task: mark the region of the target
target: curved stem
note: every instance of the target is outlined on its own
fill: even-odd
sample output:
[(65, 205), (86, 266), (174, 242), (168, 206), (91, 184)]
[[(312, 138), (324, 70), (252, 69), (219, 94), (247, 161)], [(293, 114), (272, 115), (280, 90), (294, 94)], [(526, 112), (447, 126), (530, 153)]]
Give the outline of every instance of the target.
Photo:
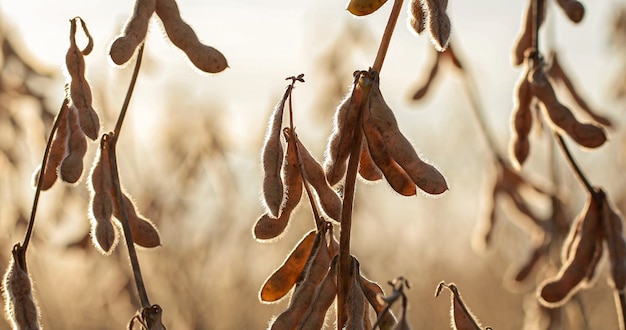
[(119, 219), (123, 230), (124, 236), (128, 251), (132, 269), (141, 303), (143, 308), (147, 308), (151, 306), (147, 295), (140, 268), (129, 223), (128, 217), (123, 198), (119, 176), (118, 168), (116, 158), (116, 152), (115, 148), (117, 140), (117, 136), (108, 134), (103, 137), (104, 143), (109, 143), (105, 147), (109, 147), (109, 160), (111, 164), (111, 173), (114, 192), (115, 196), (114, 201), (117, 209), (120, 210), (121, 219)]
[(140, 69), (143, 56), (144, 44), (140, 45), (140, 46), (136, 56), (136, 61), (135, 65), (129, 86), (126, 94), (124, 102), (116, 123), (114, 131), (115, 136), (114, 143), (119, 136), (123, 122), (125, 118), (127, 111), (134, 89)]
[(44, 172), (48, 161), (48, 157), (54, 136), (58, 128), (60, 119), (68, 109), (69, 103), (69, 99), (66, 97), (53, 124), (48, 138), (41, 165), (35, 194), (30, 217), (27, 229), (21, 248), (25, 254), (33, 231), (37, 208), (39, 199), (42, 189), (44, 177)]

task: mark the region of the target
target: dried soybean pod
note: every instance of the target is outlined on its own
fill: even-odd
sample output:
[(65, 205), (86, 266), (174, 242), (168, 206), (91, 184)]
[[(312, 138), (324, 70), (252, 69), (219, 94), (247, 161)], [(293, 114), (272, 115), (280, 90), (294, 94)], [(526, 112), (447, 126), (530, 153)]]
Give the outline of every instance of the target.
[(347, 160), (350, 154), (350, 150), (355, 130), (357, 126), (357, 122), (362, 99), (363, 92), (361, 88), (358, 84), (358, 76), (355, 72), (355, 80), (352, 87), (347, 96), (338, 107), (335, 113), (333, 124), (333, 130), (329, 138), (328, 144), (325, 153), (325, 161), (324, 166), (326, 174), (327, 180), (331, 186), (336, 185), (344, 177), (347, 167)]
[(575, 23), (579, 23), (584, 17), (585, 9), (582, 3), (576, 0), (557, 0), (558, 5), (559, 5), (571, 21)]
[(276, 301), (285, 296), (294, 285), (302, 272), (311, 253), (316, 236), (314, 231), (312, 230), (303, 237), (285, 260), (282, 265), (271, 274), (265, 282), (260, 292), (259, 297), (262, 302), (271, 302)]
[(320, 242), (314, 250), (312, 258), (306, 268), (306, 273), (304, 279), (301, 284), (297, 286), (292, 296), (288, 308), (277, 317), (272, 324), (271, 329), (295, 329), (301, 323), (313, 300), (317, 288), (328, 272), (331, 259), (330, 259), (324, 232), (321, 231), (316, 234), (320, 236)]
[(289, 219), (289, 215), (284, 216), (282, 215), (277, 218), (273, 217), (266, 213), (262, 215), (257, 220), (253, 229), (253, 235), (256, 240), (265, 240), (274, 239), (280, 236), (284, 231), (288, 224)]
[(431, 40), (437, 51), (441, 52), (445, 50), (449, 42), (451, 30), (451, 23), (446, 11), (448, 0), (425, 0), (426, 13), (428, 17), (428, 24)]
[(586, 113), (595, 121), (600, 124), (608, 127), (612, 126), (611, 121), (607, 118), (603, 116), (596, 114), (585, 101), (575, 87), (573, 83), (564, 70), (559, 61), (556, 52), (552, 56), (552, 62), (547, 72), (549, 76), (558, 81), (561, 81), (566, 88), (573, 99), (579, 107), (582, 110)]
[(26, 269), (25, 252), (18, 243), (13, 248), (11, 261), (10, 261), (3, 279), (3, 292), (5, 303), (5, 311), (13, 329), (22, 329), (35, 330), (42, 329), (39, 322), (40, 314), (39, 309), (36, 301), (33, 296), (32, 281)]
[(626, 288), (626, 240), (623, 233), (623, 226), (621, 213), (611, 204), (609, 200), (605, 196), (602, 208), (602, 225), (604, 237), (607, 243), (609, 253), (611, 273), (612, 278), (615, 289), (621, 292)]
[(410, 29), (419, 35), (425, 28), (425, 24), (424, 9), (422, 4), (422, 0), (411, 0), (409, 8), (409, 13), (407, 23)]
[(585, 287), (591, 286), (597, 274), (597, 267), (602, 257), (603, 253), (604, 239), (603, 235), (597, 234), (596, 240), (594, 254), (589, 264), (588, 268), (589, 268), (586, 276), (582, 283)]
[(377, 316), (380, 320), (378, 324), (381, 330), (390, 330), (398, 323), (390, 308), (385, 311), (385, 304), (376, 297), (385, 295), (381, 287), (376, 283), (366, 278), (362, 275), (360, 275), (360, 283), (361, 289), (367, 300), (376, 312)]
[(311, 330), (322, 329), (325, 319), (326, 314), (335, 299), (337, 293), (336, 272), (338, 257), (334, 257), (331, 262), (330, 269), (317, 289), (312, 303), (309, 309), (299, 325), (298, 329), (303, 330)]
[(81, 130), (78, 120), (77, 110), (74, 106), (68, 109), (67, 115), (68, 135), (66, 149), (67, 150), (66, 155), (59, 165), (59, 175), (62, 180), (69, 183), (76, 183), (81, 177), (83, 170), (83, 158), (87, 150), (87, 144), (86, 139)]
[(267, 130), (261, 154), (264, 175), (263, 184), (263, 202), (270, 215), (278, 218), (283, 196), (283, 183), (280, 175), (284, 153), (280, 138), (284, 110), (285, 102), (293, 87), (290, 84), (286, 89), (281, 100), (274, 109)]
[[(66, 157), (66, 150), (68, 135), (67, 113), (69, 110), (68, 106), (69, 100), (65, 99), (56, 121), (58, 121), (58, 125), (51, 145), (49, 154), (43, 174), (44, 176), (41, 189), (45, 191), (52, 187), (58, 176), (57, 170), (61, 162)], [(36, 180), (41, 174), (41, 168), (35, 176)], [(35, 180), (35, 186), (38, 184)]]
[[(150, 220), (143, 218), (143, 216), (138, 213), (135, 205), (126, 193), (122, 192), (123, 201), (131, 232), (132, 238), (134, 243), (142, 247), (149, 248), (157, 247), (161, 245), (159, 232), (154, 224)], [(123, 221), (121, 210), (114, 206), (114, 210), (113, 214), (120, 222)]]
[(144, 40), (148, 31), (149, 21), (155, 10), (156, 0), (135, 0), (133, 14), (126, 23), (122, 33), (111, 45), (109, 54), (113, 62), (117, 65), (124, 65), (133, 56), (139, 44), (141, 44)]
[(359, 162), (359, 174), (364, 180), (371, 181), (377, 181), (383, 178), (383, 174), (381, 171), (376, 165), (370, 153), (369, 147), (365, 138), (362, 144), (362, 150)]
[(374, 12), (380, 8), (388, 0), (350, 0), (346, 9), (351, 13), (356, 16), (363, 16), (368, 15)]
[(290, 136), (290, 128), (285, 128), (283, 132), (287, 142), (287, 151), (284, 158), (282, 170), (282, 177), (284, 188), (283, 201), (279, 212), (280, 214), (278, 218), (274, 218), (267, 214), (262, 215), (257, 221), (253, 230), (255, 239), (260, 240), (274, 239), (284, 232), (293, 211), (299, 203), (302, 196), (303, 186), (303, 181), (300, 172), (298, 158), (295, 146), (295, 141)]
[[(514, 50), (512, 56), (513, 65), (517, 66), (521, 65), (524, 61), (526, 55), (526, 51), (532, 47), (532, 38), (534, 21), (533, 14), (533, 4), (534, 0), (528, 0), (523, 23), (522, 28), (514, 45)], [(541, 19), (540, 23), (543, 23), (545, 16), (545, 0), (536, 1), (539, 7)]]
[[(69, 87), (69, 95), (71, 102), (70, 106), (76, 108), (79, 120), (80, 127), (83, 133), (92, 140), (97, 139), (99, 132), (100, 125), (98, 115), (92, 106), (92, 96), (89, 84), (85, 77), (85, 63), (83, 54), (79, 49), (76, 43), (75, 37), (76, 31), (76, 19), (69, 20), (71, 24), (70, 37), (70, 46), (66, 54), (66, 68), (71, 80)], [(83, 29), (87, 31), (83, 22)]]
[(368, 123), (373, 124), (381, 134), (390, 155), (420, 189), (430, 194), (440, 194), (449, 189), (444, 177), (435, 167), (422, 161), (417, 154), (412, 145), (400, 131), (397, 122), (393, 113), (384, 100), (380, 91), (378, 82), (374, 82), (370, 95), (369, 106), (365, 112)]
[(162, 22), (167, 35), (174, 45), (183, 51), (194, 65), (199, 69), (205, 72), (212, 73), (218, 73), (224, 70), (228, 67), (227, 61), (223, 54), (216, 49), (201, 43), (196, 34), (190, 26), (182, 20), (178, 7), (175, 0), (156, 0), (156, 5), (155, 10)]
[(352, 257), (351, 277), (352, 279), (349, 289), (346, 301), (346, 312), (347, 318), (345, 324), (345, 329), (361, 330), (361, 329), (365, 330), (364, 318), (366, 309), (364, 293), (362, 292), (360, 284), (360, 277), (359, 264), (356, 258)]
[(511, 118), (512, 136), (510, 147), (510, 152), (513, 165), (516, 169), (520, 169), (529, 154), (530, 149), (530, 145), (528, 137), (532, 126), (532, 116), (531, 105), (533, 98), (531, 91), (530, 83), (528, 77), (530, 70), (530, 65), (527, 59), (525, 68), (517, 83), (515, 90), (514, 107)]
[(601, 206), (602, 201), (589, 196), (587, 203), (580, 217), (583, 217), (580, 229), (573, 241), (568, 258), (556, 276), (543, 282), (538, 289), (540, 303), (547, 307), (555, 307), (560, 306), (569, 300), (569, 297), (575, 293), (580, 283), (588, 276), (590, 266), (593, 260), (596, 248), (596, 239), (601, 229)]
[(89, 179), (90, 195), (91, 195), (89, 213), (92, 241), (97, 250), (106, 255), (112, 251), (117, 243), (117, 233), (111, 222), (113, 213), (114, 203), (113, 198), (110, 192), (113, 187), (111, 164), (109, 160), (109, 150), (110, 146), (107, 140), (108, 135), (104, 135), (101, 140), (100, 147), (96, 155)]
[(377, 167), (381, 170), (390, 186), (397, 192), (405, 196), (412, 196), (416, 194), (416, 186), (406, 172), (392, 158), (386, 149), (382, 135), (376, 129), (367, 119), (367, 115), (364, 114), (363, 123), (363, 129), (371, 155)]
[(539, 66), (531, 71), (530, 76), (530, 84), (532, 93), (540, 100), (543, 105), (543, 109), (554, 124), (564, 131), (581, 146), (589, 148), (595, 148), (600, 146), (607, 140), (605, 132), (601, 127), (591, 124), (585, 124), (578, 122), (569, 109), (558, 101), (555, 92), (542, 67)]
[(331, 218), (337, 221), (341, 220), (342, 201), (335, 191), (331, 188), (326, 180), (326, 176), (322, 167), (314, 158), (298, 138), (296, 133), (294, 131), (291, 137), (295, 140), (304, 175), (307, 181), (314, 189), (317, 195), (319, 203), (326, 214)]
[(481, 326), (477, 319), (465, 305), (461, 297), (455, 284), (451, 283), (447, 284), (440, 282), (436, 290), (435, 297), (439, 295), (443, 287), (447, 288), (451, 293), (451, 308), (450, 312), (452, 321), (452, 325), (454, 329), (463, 330), (481, 330)]
[(432, 85), (439, 71), (439, 61), (441, 57), (439, 52), (435, 58), (431, 65), (430, 69), (429, 74), (425, 82), (421, 84), (421, 85), (413, 95), (411, 100), (419, 100), (423, 98), (427, 93)]

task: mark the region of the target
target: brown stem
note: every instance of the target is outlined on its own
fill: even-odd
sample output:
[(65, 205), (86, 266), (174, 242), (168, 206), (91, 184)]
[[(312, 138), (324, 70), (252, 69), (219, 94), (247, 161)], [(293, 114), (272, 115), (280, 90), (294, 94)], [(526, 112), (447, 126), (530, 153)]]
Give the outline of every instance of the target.
[(484, 110), (480, 102), (480, 98), (476, 89), (477, 84), (468, 70), (468, 66), (460, 59), (457, 44), (455, 42), (455, 52), (456, 58), (463, 68), (460, 71), (463, 81), (462, 85), (470, 101), (470, 107), (474, 116), (477, 121), (481, 131), (495, 159), (502, 161), (505, 159), (499, 153), (493, 136), (488, 128), (484, 114)]
[(111, 164), (112, 172), (112, 178), (114, 189), (114, 202), (121, 215), (122, 219), (119, 219), (121, 223), (128, 251), (132, 269), (141, 303), (143, 308), (147, 308), (151, 306), (147, 295), (140, 268), (134, 244), (126, 210), (123, 199), (116, 158), (116, 148), (118, 139), (120, 135), (123, 122), (126, 115), (135, 86), (140, 69), (143, 56), (144, 44), (142, 44), (139, 49), (136, 58), (136, 62), (128, 89), (119, 115), (113, 132), (103, 136), (104, 142), (108, 143), (109, 151), (109, 160)]
[(40, 169), (37, 185), (31, 212), (30, 218), (25, 236), (20, 248), (24, 252), (21, 252), (25, 255), (33, 230), (38, 203), (42, 188), (44, 177), (44, 172), (48, 161), (48, 157), (54, 136), (59, 126), (59, 119), (63, 117), (64, 112), (68, 109), (69, 103), (69, 98), (66, 97), (52, 126), (50, 134), (49, 134)]
[[(345, 307), (351, 278), (350, 277), (351, 262), (350, 261), (350, 240), (352, 216), (353, 204), (356, 185), (356, 180), (361, 150), (362, 150), (363, 134), (361, 126), (361, 115), (365, 102), (364, 102), (361, 107), (357, 121), (357, 125), (354, 134), (345, 183), (341, 218), (340, 237), (338, 279), (337, 304), (337, 325), (338, 329), (342, 329), (347, 317)], [(369, 89), (367, 94), (369, 95)]]
[(133, 72), (129, 86), (126, 94), (124, 102), (116, 123), (114, 131), (115, 141), (117, 141), (117, 137), (119, 137), (122, 125), (125, 118), (134, 89), (140, 69), (143, 56), (144, 44), (141, 44), (137, 53), (135, 66)]
[(121, 219), (119, 219), (122, 227), (128, 251), (132, 269), (141, 303), (143, 308), (147, 308), (151, 306), (147, 295), (140, 268), (135, 248), (127, 214), (123, 198), (116, 159), (116, 152), (115, 148), (117, 140), (117, 136), (114, 134), (107, 134), (103, 136), (103, 142), (109, 144), (105, 147), (109, 147), (109, 160), (111, 164), (111, 173), (114, 192), (114, 199), (115, 207), (120, 211)]
[(382, 38), (379, 47), (372, 69), (377, 72), (380, 73), (390, 42), (396, 24), (403, 4), (403, 0), (395, 0), (389, 19)]
[(554, 135), (561, 149), (565, 155), (571, 168), (574, 172), (576, 176), (579, 181), (585, 188), (589, 192), (592, 197), (597, 198), (597, 192), (591, 184), (573, 157), (570, 151), (564, 141), (562, 137), (559, 133), (555, 131)]
[[(368, 88), (363, 94), (353, 138), (352, 145), (344, 187), (344, 194), (343, 198), (340, 231), (339, 264), (337, 278), (337, 329), (342, 329), (347, 318), (346, 311), (346, 303), (350, 282), (351, 260), (350, 246), (352, 214), (360, 154), (362, 150), (363, 134), (361, 126), (361, 115), (369, 98), (371, 90)], [(373, 65), (371, 69), (377, 73), (380, 73), (402, 6), (404, 0), (395, 0)]]

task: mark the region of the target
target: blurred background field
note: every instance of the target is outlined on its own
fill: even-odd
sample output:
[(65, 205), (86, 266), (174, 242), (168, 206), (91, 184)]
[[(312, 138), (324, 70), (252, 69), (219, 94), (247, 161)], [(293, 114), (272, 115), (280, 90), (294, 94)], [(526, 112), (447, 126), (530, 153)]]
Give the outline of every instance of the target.
[[(241, 0), (200, 1), (178, 0), (183, 18), (194, 27), (201, 40), (225, 53), (231, 67), (219, 75), (201, 74), (188, 63), (185, 55), (166, 41), (160, 26), (153, 20), (147, 41), (144, 62), (119, 145), (118, 157), (123, 186), (135, 199), (141, 212), (159, 226), (163, 247), (138, 252), (150, 300), (163, 306), (165, 323), (169, 329), (261, 329), (287, 302), (270, 305), (259, 304), (258, 292), (266, 277), (278, 266), (300, 237), (314, 226), (308, 204), (302, 203), (283, 240), (270, 244), (255, 242), (250, 230), (263, 209), (259, 200), (262, 176), (259, 155), (268, 115), (288, 84), (283, 78), (304, 72), (306, 83), (297, 85), (293, 95), (295, 123), (302, 141), (321, 161), (332, 121), (333, 111), (350, 86), (353, 71), (367, 69), (373, 61), (391, 4), (372, 15), (357, 20), (344, 10), (345, 0), (275, 1)], [(515, 223), (521, 215), (506, 199), (498, 200), (496, 212), (498, 219), (491, 248), (484, 252), (472, 250), (477, 224), (488, 215), (496, 167), (455, 72), (441, 72), (434, 90), (420, 103), (409, 100), (435, 55), (428, 38), (408, 32), (403, 11), (381, 74), (381, 89), (405, 133), (424, 157), (437, 166), (448, 180), (450, 191), (434, 199), (423, 194), (409, 198), (396, 195), (386, 183), (358, 184), (353, 227), (353, 252), (360, 260), (364, 274), (388, 289), (386, 282), (399, 275), (409, 278), (410, 321), (415, 329), (446, 329), (449, 324), (449, 299), (432, 297), (438, 281), (455, 282), (469, 307), (487, 325), (497, 329), (538, 328), (523, 322), (532, 312), (535, 282), (546, 278), (549, 267), (535, 272), (524, 287), (509, 287), (511, 272), (525, 261), (531, 251), (531, 237)], [(112, 129), (123, 100), (133, 65), (116, 69), (107, 57), (108, 46), (132, 11), (133, 1), (26, 1), (0, 1), (0, 25), (3, 43), (2, 72), (0, 83), (0, 268), (6, 269), (12, 245), (23, 238), (34, 192), (30, 178), (40, 162), (50, 126), (63, 98), (64, 75), (62, 69), (68, 44), (69, 19), (80, 15), (87, 23), (96, 42), (94, 53), (86, 58), (87, 73), (105, 132)], [(83, 181), (73, 188), (58, 182), (50, 191), (43, 193), (28, 261), (46, 329), (122, 329), (138, 305), (126, 251), (120, 245), (112, 256), (102, 256), (90, 245), (87, 212), (88, 192)], [(591, 152), (574, 148), (575, 156), (595, 184), (603, 187), (624, 212), (626, 207), (624, 183), (624, 100), (615, 95), (623, 78), (625, 30), (615, 34), (613, 25), (624, 2), (623, 1), (585, 2), (587, 15), (580, 25), (572, 25), (555, 7), (547, 23), (546, 46), (559, 51), (560, 58), (591, 105), (613, 120), (609, 144)], [(475, 78), (489, 128), (502, 155), (507, 153), (512, 94), (520, 69), (511, 66), (510, 54), (526, 1), (450, 1), (449, 12), (453, 26), (453, 42)], [(611, 289), (605, 281), (608, 265), (604, 262), (594, 288), (580, 292), (578, 300), (562, 310), (566, 328), (611, 329), (617, 326)], [(522, 173), (549, 186), (549, 138), (535, 132), (530, 158)], [(584, 192), (560, 158), (561, 189), (567, 192), (567, 213), (571, 221), (584, 205)], [(529, 194), (534, 211), (544, 218), (549, 215), (549, 200)], [(91, 142), (85, 165), (88, 170), (97, 144)], [(0, 318), (0, 330), (10, 327)]]

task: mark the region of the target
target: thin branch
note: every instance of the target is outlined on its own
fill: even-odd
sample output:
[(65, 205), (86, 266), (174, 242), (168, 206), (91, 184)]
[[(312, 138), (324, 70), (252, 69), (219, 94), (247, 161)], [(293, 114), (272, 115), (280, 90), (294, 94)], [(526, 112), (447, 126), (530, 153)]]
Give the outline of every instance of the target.
[(109, 134), (103, 135), (103, 141), (109, 149), (109, 160), (111, 164), (111, 174), (115, 197), (114, 201), (116, 208), (120, 211), (121, 219), (119, 219), (121, 223), (128, 251), (132, 269), (140, 299), (143, 308), (147, 308), (151, 306), (147, 295), (140, 268), (135, 248), (127, 214), (123, 199), (116, 158), (116, 152), (115, 147), (117, 139), (117, 136)]
[(574, 172), (576, 176), (579, 181), (591, 195), (595, 198), (597, 197), (597, 192), (591, 184), (573, 157), (563, 138), (558, 132), (554, 131), (555, 138), (566, 157), (570, 166)]
[(390, 42), (395, 27), (403, 4), (403, 0), (395, 0), (391, 13), (382, 38), (379, 47), (372, 69), (377, 72), (380, 73)]
[(58, 128), (60, 119), (68, 109), (69, 103), (69, 98), (66, 97), (53, 124), (50, 134), (49, 134), (40, 169), (38, 180), (30, 217), (26, 233), (22, 244), (20, 248), (25, 255), (33, 231), (36, 213), (39, 199), (42, 189), (44, 177), (44, 172), (48, 161), (48, 157), (54, 136)]
[(490, 148), (494, 158), (502, 162), (504, 158), (499, 152), (496, 146), (495, 140), (492, 133), (489, 129), (484, 115), (485, 112), (480, 100), (476, 87), (477, 85), (470, 72), (469, 73), (468, 65), (460, 59), (458, 49), (455, 45), (455, 52), (456, 58), (463, 68), (459, 70), (463, 80), (462, 84), (470, 102), (470, 107), (483, 135), (488, 146)]
[[(345, 182), (342, 210), (340, 232), (340, 244), (339, 257), (337, 303), (337, 328), (342, 329), (347, 317), (345, 307), (351, 278), (350, 277), (351, 264), (350, 259), (350, 243), (351, 233), (352, 213), (360, 155), (362, 150), (363, 134), (361, 126), (362, 117), (361, 115), (364, 109), (366, 102), (362, 103), (357, 120), (357, 124), (355, 129)], [(369, 89), (367, 92), (369, 98)]]
[(115, 137), (114, 142), (117, 141), (117, 137), (119, 137), (123, 122), (125, 118), (127, 112), (137, 79), (140, 69), (142, 61), (144, 48), (144, 44), (140, 45), (140, 46), (136, 56), (136, 61), (135, 65), (129, 86), (127, 91), (123, 105), (119, 115), (115, 126), (114, 133)]

